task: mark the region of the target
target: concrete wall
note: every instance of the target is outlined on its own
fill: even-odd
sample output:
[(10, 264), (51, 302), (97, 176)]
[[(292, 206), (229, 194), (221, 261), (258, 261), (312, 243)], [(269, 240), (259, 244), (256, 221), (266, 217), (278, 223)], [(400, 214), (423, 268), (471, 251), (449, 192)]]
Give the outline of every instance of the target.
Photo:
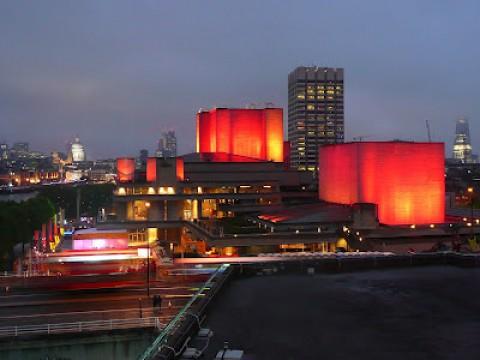
[(153, 340), (153, 333), (140, 331), (120, 334), (111, 334), (71, 335), (67, 336), (55, 335), (46, 336), (40, 340), (13, 340), (9, 342), (0, 342), (0, 358), (3, 360), (38, 360), (42, 359), (71, 360), (108, 360), (106, 359), (118, 360), (137, 359), (150, 344)]

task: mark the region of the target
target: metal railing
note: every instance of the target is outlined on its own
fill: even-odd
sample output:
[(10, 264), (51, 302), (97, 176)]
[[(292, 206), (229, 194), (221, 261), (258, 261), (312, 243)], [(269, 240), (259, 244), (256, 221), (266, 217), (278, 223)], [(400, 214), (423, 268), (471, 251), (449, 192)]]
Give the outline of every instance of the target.
[(14, 337), (34, 335), (57, 334), (74, 333), (78, 333), (96, 331), (102, 331), (126, 329), (141, 328), (156, 328), (160, 330), (164, 328), (165, 324), (160, 321), (160, 318), (156, 317), (147, 317), (145, 318), (115, 319), (64, 323), (59, 323), (35, 325), (24, 325), (18, 326), (0, 327), (0, 337)]
[[(67, 318), (75, 316), (80, 316), (84, 319), (91, 317), (96, 317), (96, 319), (92, 319), (92, 321), (97, 320), (110, 320), (113, 316), (111, 315), (116, 313), (117, 319), (124, 318), (137, 318), (140, 313), (140, 318), (146, 317), (150, 314), (154, 314), (157, 309), (153, 307), (137, 307), (135, 308), (102, 310), (80, 311), (53, 313), (41, 313), (20, 315), (0, 316), (0, 322), (7, 320), (21, 320), (28, 319), (32, 321), (38, 321), (39, 319), (51, 317), (52, 318), (62, 316), (60, 317)], [(184, 306), (173, 306), (163, 307), (162, 310), (175, 310), (180, 309)], [(167, 320), (173, 317), (172, 315), (161, 315), (156, 317), (162, 320)], [(90, 321), (89, 319), (84, 321)]]

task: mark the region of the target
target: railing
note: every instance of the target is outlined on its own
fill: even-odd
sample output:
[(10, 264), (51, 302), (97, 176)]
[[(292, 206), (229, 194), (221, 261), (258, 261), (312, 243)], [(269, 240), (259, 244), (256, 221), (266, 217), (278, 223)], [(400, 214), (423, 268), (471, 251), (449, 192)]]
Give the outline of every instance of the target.
[[(97, 318), (90, 321), (99, 320), (109, 320), (112, 316), (112, 314), (116, 314), (117, 318), (135, 318), (141, 313), (141, 318), (146, 317), (150, 314), (153, 315), (156, 308), (152, 307), (141, 307), (122, 309), (97, 310), (85, 311), (65, 312), (57, 313), (41, 313), (21, 315), (0, 316), (0, 322), (7, 320), (19, 320), (26, 319), (37, 320), (50, 317), (59, 317), (68, 318), (76, 316), (81, 316), (86, 322), (88, 317), (95, 317)], [(180, 309), (184, 306), (174, 306), (164, 307), (164, 310), (173, 310)], [(173, 316), (166, 315), (157, 316), (158, 319), (163, 320), (169, 320)]]
[(165, 326), (165, 324), (161, 323), (159, 317), (148, 317), (146, 318), (114, 319), (108, 320), (103, 320), (76, 322), (33, 325), (28, 325), (4, 327), (0, 327), (0, 337), (13, 337), (33, 335), (58, 334), (87, 332), (96, 331), (102, 331), (126, 329), (141, 328), (156, 328), (162, 330)]

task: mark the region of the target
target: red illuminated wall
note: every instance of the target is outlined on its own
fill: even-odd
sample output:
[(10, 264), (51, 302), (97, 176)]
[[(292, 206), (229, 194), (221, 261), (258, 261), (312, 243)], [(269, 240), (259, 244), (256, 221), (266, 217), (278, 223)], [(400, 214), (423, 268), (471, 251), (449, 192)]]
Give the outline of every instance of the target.
[(272, 160), (278, 162), (283, 162), (283, 110), (278, 108), (256, 109), (223, 109), (219, 108), (197, 114), (197, 152), (220, 152), (250, 157), (268, 161)]
[(444, 179), (444, 143), (380, 142), (361, 142), (322, 146), (319, 150), (319, 198), (326, 201), (345, 204), (349, 204), (365, 202), (378, 204), (379, 222), (386, 224), (416, 224), (439, 223), (444, 221), (445, 208), (444, 199), (445, 188)]
[(177, 157), (176, 160), (176, 176), (178, 181), (184, 181), (184, 159), (181, 157)]
[(149, 157), (148, 159), (147, 157), (146, 172), (146, 181), (149, 182), (154, 182), (156, 181), (157, 173), (157, 158), (155, 157)]
[(118, 158), (117, 161), (117, 173), (118, 181), (121, 182), (131, 182), (134, 180), (135, 166), (135, 159), (133, 158)]
[(283, 153), (284, 159), (283, 157), (284, 167), (285, 169), (289, 169), (290, 167), (290, 159), (291, 149), (291, 145), (290, 141), (284, 141), (283, 144)]

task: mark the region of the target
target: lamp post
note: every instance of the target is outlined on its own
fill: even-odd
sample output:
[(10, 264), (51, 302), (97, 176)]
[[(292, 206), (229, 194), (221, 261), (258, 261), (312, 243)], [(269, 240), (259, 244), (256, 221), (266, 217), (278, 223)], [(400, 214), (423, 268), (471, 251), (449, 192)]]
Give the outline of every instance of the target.
[(475, 239), (474, 238), (473, 223), (474, 225), (473, 207), (473, 199), (474, 191), (473, 187), (469, 187), (468, 186), (467, 191), (470, 195), (470, 221), (471, 227), (470, 225), (471, 231), (470, 230), (471, 235), (471, 240)]
[(147, 238), (147, 245), (148, 243), (147, 252), (147, 297), (150, 298), (150, 243)]

